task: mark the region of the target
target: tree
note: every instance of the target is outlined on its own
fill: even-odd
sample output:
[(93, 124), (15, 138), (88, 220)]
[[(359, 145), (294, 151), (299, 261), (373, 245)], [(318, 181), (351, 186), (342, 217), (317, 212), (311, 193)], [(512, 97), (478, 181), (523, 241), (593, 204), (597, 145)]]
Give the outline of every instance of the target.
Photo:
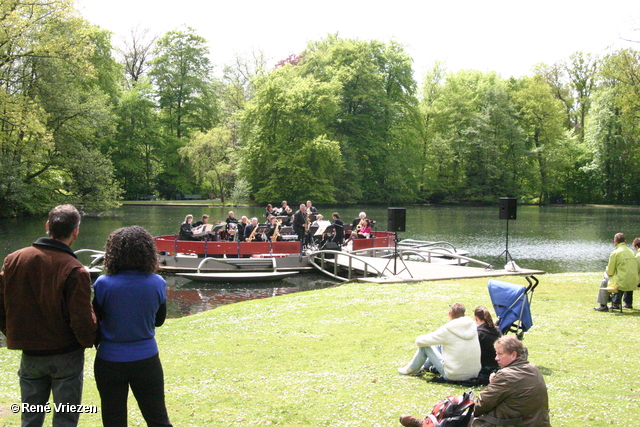
[(230, 192), (234, 169), (231, 163), (231, 153), (232, 145), (231, 132), (225, 128), (212, 128), (208, 133), (196, 132), (192, 137), (189, 144), (179, 150), (180, 155), (188, 162), (198, 182), (203, 188), (212, 190), (215, 193), (219, 194), (223, 206), (225, 202), (225, 195)]
[(572, 89), (575, 93), (576, 107), (576, 111), (575, 126), (579, 140), (584, 142), (584, 134), (585, 120), (591, 105), (591, 96), (597, 84), (599, 62), (597, 57), (590, 54), (584, 54), (581, 52), (576, 52), (570, 56), (570, 63), (566, 68)]
[(155, 87), (161, 121), (163, 125), (165, 137), (165, 150), (163, 170), (158, 177), (158, 191), (167, 198), (176, 193), (193, 193), (193, 176), (178, 154), (178, 150), (185, 145), (189, 137), (195, 132), (207, 132), (219, 122), (219, 109), (216, 93), (217, 83), (212, 80), (212, 67), (208, 58), (209, 51), (205, 39), (197, 35), (193, 29), (187, 28), (170, 31), (157, 41), (149, 73)]
[(155, 43), (158, 37), (149, 35), (149, 29), (141, 30), (135, 28), (130, 31), (130, 38), (123, 38), (124, 48), (116, 49), (124, 66), (127, 84), (130, 88), (137, 83), (140, 79), (149, 69), (152, 56), (152, 51)]
[(422, 109), (429, 145), (424, 148), (429, 166), (428, 184), (424, 196), (431, 201), (494, 201), (497, 197), (506, 195), (519, 196), (519, 188), (523, 173), (524, 136), (516, 118), (516, 113), (509, 96), (507, 83), (494, 73), (482, 73), (478, 71), (462, 71), (445, 76), (442, 70), (437, 68), (426, 76), (423, 90)]
[(303, 75), (312, 77), (319, 81), (337, 83), (340, 87), (338, 111), (332, 125), (334, 137), (339, 141), (345, 168), (340, 180), (344, 190), (340, 195), (340, 202), (352, 202), (361, 200), (390, 203), (413, 199), (417, 185), (416, 177), (419, 172), (418, 156), (413, 155), (419, 148), (419, 118), (417, 106), (416, 87), (411, 66), (413, 62), (400, 44), (393, 42), (387, 44), (376, 41), (365, 41), (342, 39), (333, 34), (320, 41), (309, 43), (298, 66), (303, 70)]
[(0, 160), (2, 167), (0, 178), (0, 216), (21, 213), (35, 213), (49, 210), (52, 204), (64, 201), (82, 205), (88, 209), (98, 209), (116, 205), (119, 195), (119, 186), (113, 179), (113, 171), (110, 162), (102, 157), (98, 149), (101, 141), (113, 131), (109, 103), (118, 90), (113, 86), (115, 65), (108, 55), (110, 48), (108, 36), (103, 31), (89, 25), (78, 17), (70, 1), (60, 0), (51, 2), (10, 0), (0, 6), (0, 139)]
[(527, 139), (527, 147), (535, 160), (534, 164), (537, 176), (535, 181), (530, 181), (528, 191), (536, 194), (535, 198), (541, 203), (547, 203), (550, 199), (550, 195), (555, 191), (554, 184), (554, 174), (558, 169), (553, 166), (558, 160), (557, 145), (561, 143), (566, 136), (563, 124), (563, 112), (564, 108), (560, 101), (555, 97), (551, 88), (540, 74), (533, 77), (526, 77), (519, 80), (514, 87), (513, 99), (517, 107), (520, 123), (525, 132)]
[(595, 154), (590, 169), (598, 178), (597, 182), (603, 202), (612, 203), (638, 203), (640, 199), (640, 126), (637, 119), (640, 108), (640, 51), (625, 49), (609, 54), (602, 62), (602, 84), (595, 93), (592, 109), (588, 117), (586, 140)]
[(334, 203), (337, 195), (336, 180), (341, 171), (342, 163), (339, 143), (331, 139), (330, 125), (336, 111), (338, 88), (337, 84), (320, 82), (311, 77), (301, 77), (299, 67), (287, 65), (255, 80), (255, 97), (248, 102), (242, 117), (241, 133), (244, 143), (241, 154), (241, 176), (246, 177), (252, 188), (255, 200), (262, 202), (285, 199), (302, 201), (310, 198), (319, 203)]
[(210, 103), (212, 97), (210, 93), (213, 87), (211, 77), (212, 67), (207, 56), (209, 52), (205, 39), (197, 35), (191, 27), (186, 29), (170, 31), (157, 41), (149, 73), (156, 87), (160, 110), (168, 133), (179, 139), (186, 137), (193, 131), (198, 130), (202, 131), (199, 120), (201, 109), (205, 108), (210, 113), (213, 107)]
[(108, 143), (104, 150), (111, 158), (116, 169), (116, 177), (121, 182), (127, 198), (131, 198), (140, 194), (152, 194), (156, 192), (156, 183), (158, 175), (162, 172), (165, 147), (165, 138), (161, 130), (160, 121), (152, 97), (152, 90), (149, 82), (142, 78), (139, 82), (129, 90), (124, 92), (116, 109), (117, 121), (117, 133)]

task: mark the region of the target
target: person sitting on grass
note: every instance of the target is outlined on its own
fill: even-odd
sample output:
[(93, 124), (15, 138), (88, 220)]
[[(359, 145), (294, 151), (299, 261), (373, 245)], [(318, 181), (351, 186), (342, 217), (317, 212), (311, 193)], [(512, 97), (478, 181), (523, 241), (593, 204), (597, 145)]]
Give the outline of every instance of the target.
[(491, 374), (490, 383), (476, 398), (474, 413), (476, 417), (472, 423), (471, 427), (486, 427), (499, 425), (506, 426), (516, 425), (522, 427), (550, 427), (548, 403), (548, 393), (544, 379), (539, 369), (527, 360), (522, 342), (514, 336), (504, 336), (495, 341), (496, 360), (500, 368), (497, 373)]
[(477, 325), (477, 329), (481, 352), (481, 366), (480, 377), (485, 378), (485, 383), (490, 374), (496, 371), (499, 367), (495, 359), (496, 355), (494, 345), (495, 341), (501, 337), (502, 333), (494, 323), (491, 315), (488, 309), (483, 306), (478, 306), (474, 312), (475, 321)]
[[(514, 336), (502, 336), (495, 343), (496, 360), (501, 369), (491, 375), (489, 384), (478, 396), (475, 401), (474, 412), (475, 418), (471, 423), (471, 427), (517, 426), (522, 427), (550, 427), (548, 404), (548, 395), (546, 385), (541, 373), (537, 367), (527, 361), (523, 344)], [(406, 427), (422, 427), (428, 423), (429, 419), (414, 417), (410, 415), (404, 415), (400, 417), (400, 424)]]
[(420, 375), (422, 372), (421, 367), (432, 372), (437, 371), (446, 381), (462, 381), (476, 378), (481, 368), (481, 353), (476, 323), (465, 315), (465, 307), (460, 303), (453, 303), (448, 312), (449, 322), (433, 332), (425, 335), (421, 335), (416, 338), (417, 350), (412, 361), (406, 366), (397, 370), (401, 375)]

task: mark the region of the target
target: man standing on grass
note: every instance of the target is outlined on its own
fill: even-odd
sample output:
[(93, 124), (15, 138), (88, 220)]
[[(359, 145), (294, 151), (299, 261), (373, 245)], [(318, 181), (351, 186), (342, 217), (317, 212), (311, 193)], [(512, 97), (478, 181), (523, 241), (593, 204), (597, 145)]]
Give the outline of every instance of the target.
[[(597, 311), (609, 311), (607, 305), (609, 298), (609, 291), (603, 289), (609, 287), (617, 289), (612, 298), (611, 309), (619, 309), (621, 302), (623, 292), (637, 290), (639, 281), (638, 270), (638, 264), (633, 251), (626, 244), (626, 239), (624, 233), (617, 233), (614, 237), (614, 244), (617, 248), (610, 254), (609, 261), (600, 288), (597, 299), (598, 305), (593, 309)], [(627, 299), (624, 304), (631, 308), (631, 302)]]
[[(91, 282), (89, 273), (77, 259), (70, 247), (79, 234), (80, 214), (73, 205), (60, 205), (51, 210), (46, 226), (49, 238), (40, 238), (29, 247), (16, 251), (6, 257), (0, 275), (0, 330), (5, 334), (8, 348), (22, 350), (19, 374), (22, 404), (47, 406), (51, 392), (56, 406), (80, 405), (83, 385), (84, 349), (92, 346), (95, 342), (97, 325), (91, 302)], [(53, 416), (53, 427), (77, 426), (79, 412), (56, 412)], [(33, 412), (22, 411), (22, 426), (43, 426), (45, 411)]]

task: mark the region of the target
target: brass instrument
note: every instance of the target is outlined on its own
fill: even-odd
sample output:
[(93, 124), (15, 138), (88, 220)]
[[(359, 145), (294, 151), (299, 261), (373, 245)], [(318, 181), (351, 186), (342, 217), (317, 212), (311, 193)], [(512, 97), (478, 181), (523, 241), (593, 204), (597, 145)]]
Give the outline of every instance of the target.
[(305, 231), (307, 232), (309, 231), (310, 221), (310, 214), (311, 214), (309, 210), (307, 210), (305, 218)]
[(258, 228), (258, 225), (256, 225), (252, 231), (250, 235), (246, 240), (247, 242), (251, 242), (255, 239), (255, 235)]
[(361, 219), (359, 223), (356, 228), (356, 233), (358, 233), (364, 224), (364, 222), (366, 218), (365, 219)]
[(276, 242), (278, 237), (279, 237), (279, 229), (281, 225), (282, 221), (281, 220), (277, 220), (274, 232), (271, 238), (272, 240), (272, 242)]

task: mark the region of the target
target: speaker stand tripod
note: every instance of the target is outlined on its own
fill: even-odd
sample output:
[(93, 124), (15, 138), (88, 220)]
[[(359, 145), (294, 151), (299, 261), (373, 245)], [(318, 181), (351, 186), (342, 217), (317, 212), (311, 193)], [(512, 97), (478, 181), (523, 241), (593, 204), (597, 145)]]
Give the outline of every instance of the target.
[[(398, 272), (397, 269), (397, 260), (399, 255), (398, 250), (398, 236), (397, 231), (394, 233), (395, 239), (395, 244), (393, 256), (394, 257), (389, 259), (385, 267), (382, 272), (388, 271), (395, 276), (399, 275), (401, 273), (406, 270), (412, 279), (413, 277), (401, 256), (400, 261), (404, 267), (403, 269)], [(393, 272), (388, 268), (390, 263), (393, 258)]]
[(504, 254), (505, 258), (505, 264), (508, 264), (509, 260), (513, 262), (513, 258), (511, 256), (508, 249), (509, 235), (509, 219), (507, 219), (506, 222), (506, 235), (505, 250), (499, 255), (490, 263), (492, 267)]

